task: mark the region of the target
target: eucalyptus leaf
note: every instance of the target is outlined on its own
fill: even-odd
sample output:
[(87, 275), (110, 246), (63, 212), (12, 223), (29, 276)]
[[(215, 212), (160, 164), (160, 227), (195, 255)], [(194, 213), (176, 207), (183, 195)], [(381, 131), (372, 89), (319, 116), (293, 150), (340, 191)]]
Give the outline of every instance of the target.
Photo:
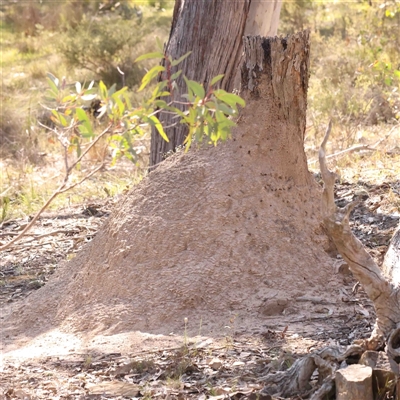
[(185, 76), (184, 78), (186, 83), (188, 87), (195, 95), (201, 99), (204, 99), (205, 95), (205, 91), (203, 87), (203, 86), (196, 82), (188, 79)]
[(220, 74), (222, 75), (218, 75), (211, 80), (210, 85), (212, 86), (218, 82), (222, 79), (223, 79), (224, 75), (225, 74)]
[(193, 51), (190, 51), (188, 52), (176, 60), (174, 60), (171, 62), (171, 66), (175, 66), (179, 64), (187, 58), (192, 52)]
[(162, 125), (158, 119), (155, 115), (149, 117), (149, 120), (151, 120), (153, 124), (154, 125), (161, 136), (166, 142), (169, 142), (169, 139), (164, 130)]
[(138, 90), (139, 92), (143, 90), (154, 78), (158, 76), (158, 74), (164, 71), (165, 71), (165, 67), (161, 66), (155, 66), (146, 73), (142, 80), (140, 88)]
[(157, 58), (162, 59), (164, 58), (164, 54), (160, 52), (151, 52), (153, 53), (148, 53), (140, 56), (134, 61), (135, 63), (138, 62), (149, 59), (153, 59)]

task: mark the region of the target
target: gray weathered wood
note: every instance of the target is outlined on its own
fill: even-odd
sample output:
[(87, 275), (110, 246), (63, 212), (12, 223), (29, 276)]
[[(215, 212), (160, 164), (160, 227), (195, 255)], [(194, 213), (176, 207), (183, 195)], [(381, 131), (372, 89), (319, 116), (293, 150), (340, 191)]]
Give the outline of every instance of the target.
[(372, 379), (372, 367), (356, 364), (355, 365), (351, 365), (346, 368), (338, 370), (336, 373), (336, 400), (373, 400)]
[[(375, 348), (368, 347), (374, 351), (380, 347), (381, 338), (387, 341), (392, 352), (392, 358), (398, 351), (395, 346), (390, 346), (390, 342), (394, 341), (398, 334), (396, 329), (400, 323), (400, 292), (397, 283), (392, 279), (397, 279), (395, 274), (396, 268), (387, 268), (385, 274), (376, 264), (371, 256), (352, 232), (349, 225), (349, 216), (356, 203), (352, 203), (343, 208), (336, 207), (334, 199), (334, 190), (335, 174), (328, 170), (326, 160), (325, 147), (329, 137), (331, 125), (329, 126), (319, 152), (319, 157), (321, 173), (324, 184), (323, 200), (324, 224), (328, 234), (333, 241), (337, 249), (347, 263), (355, 278), (359, 280), (375, 308), (377, 317), (375, 329), (370, 341), (376, 344)], [(391, 260), (396, 259), (392, 256)]]

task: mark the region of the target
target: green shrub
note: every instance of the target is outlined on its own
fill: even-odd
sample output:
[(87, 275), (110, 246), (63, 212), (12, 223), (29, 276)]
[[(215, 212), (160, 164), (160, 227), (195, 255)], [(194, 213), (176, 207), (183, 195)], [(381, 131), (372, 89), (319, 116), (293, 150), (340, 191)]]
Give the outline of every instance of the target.
[(31, 0), (27, 2), (4, 3), (3, 10), (5, 17), (5, 21), (12, 29), (16, 33), (21, 32), (28, 36), (34, 36), (42, 29), (57, 31), (62, 25), (75, 26), (79, 24), (84, 14), (89, 13), (94, 14), (98, 9), (101, 2), (97, 0), (82, 0), (78, 2), (71, 0), (56, 2), (47, 0)]
[(93, 72), (93, 78), (103, 80), (108, 86), (116, 83), (118, 87), (127, 86), (131, 87), (139, 83), (143, 75), (142, 69), (133, 63), (139, 52), (137, 48), (144, 39), (144, 31), (138, 18), (128, 19), (116, 14), (111, 14), (106, 16), (89, 18), (85, 16), (79, 25), (75, 28), (69, 27), (65, 33), (65, 39), (58, 43), (59, 52), (65, 57), (67, 63), (72, 67), (82, 68)]
[(134, 65), (134, 60), (141, 54), (154, 51), (155, 36), (163, 40), (167, 37), (171, 21), (171, 12), (156, 12), (147, 7), (140, 7), (135, 3), (113, 1), (107, 1), (107, 6), (101, 7), (101, 11), (95, 15), (85, 14), (78, 26), (67, 26), (65, 32), (65, 39), (58, 41), (58, 50), (65, 58), (70, 67), (85, 69), (93, 73), (90, 79), (101, 80), (110, 85), (116, 83), (118, 87), (126, 86), (133, 87), (139, 83), (146, 70), (153, 66), (155, 62), (149, 62), (142, 66)]

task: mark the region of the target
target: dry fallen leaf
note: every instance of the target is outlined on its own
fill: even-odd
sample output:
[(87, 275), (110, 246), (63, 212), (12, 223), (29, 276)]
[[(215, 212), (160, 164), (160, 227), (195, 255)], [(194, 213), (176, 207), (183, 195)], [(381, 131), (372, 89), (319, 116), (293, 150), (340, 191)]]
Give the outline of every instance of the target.
[(130, 396), (135, 397), (140, 394), (140, 389), (138, 385), (132, 384), (127, 382), (113, 381), (108, 382), (104, 382), (97, 384), (87, 384), (86, 387), (91, 394), (113, 395), (122, 396)]

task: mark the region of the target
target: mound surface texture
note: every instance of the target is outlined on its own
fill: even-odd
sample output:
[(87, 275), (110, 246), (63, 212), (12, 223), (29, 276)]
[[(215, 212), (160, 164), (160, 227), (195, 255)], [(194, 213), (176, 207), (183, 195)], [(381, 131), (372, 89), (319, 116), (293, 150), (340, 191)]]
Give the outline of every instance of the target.
[(262, 326), (269, 319), (291, 314), (304, 319), (312, 310), (312, 302), (304, 303), (304, 298), (315, 296), (337, 299), (338, 282), (333, 275), (332, 260), (325, 251), (329, 243), (321, 228), (320, 189), (308, 171), (303, 147), (308, 71), (308, 37), (305, 33), (288, 40), (254, 38), (246, 49), (249, 66), (243, 65), (242, 84), (247, 106), (242, 112), (233, 139), (215, 148), (205, 148), (169, 158), (128, 194), (92, 242), (70, 262), (65, 264), (45, 286), (30, 296), (5, 324), (18, 332), (55, 326), (79, 332), (116, 333), (136, 330), (153, 333), (184, 332), (184, 318), (188, 318), (189, 332), (222, 333), (227, 324), (240, 331)]
[(324, 250), (326, 239), (321, 230), (319, 204), (320, 192), (310, 176), (305, 177), (302, 185), (275, 173), (268, 160), (269, 145), (255, 144), (257, 137), (244, 133), (224, 145), (174, 157), (152, 173), (128, 195), (95, 238), (70, 262), (64, 264), (47, 285), (30, 296), (17, 314), (17, 325), (30, 326), (34, 325), (59, 324), (78, 330), (113, 331), (137, 330), (165, 333), (183, 329), (184, 317), (188, 318), (193, 329), (202, 323), (203, 331), (220, 329), (235, 320), (236, 326), (259, 326), (267, 317), (296, 309), (295, 298), (309, 294), (326, 296), (337, 288), (336, 282), (326, 282), (332, 274), (332, 261)]

